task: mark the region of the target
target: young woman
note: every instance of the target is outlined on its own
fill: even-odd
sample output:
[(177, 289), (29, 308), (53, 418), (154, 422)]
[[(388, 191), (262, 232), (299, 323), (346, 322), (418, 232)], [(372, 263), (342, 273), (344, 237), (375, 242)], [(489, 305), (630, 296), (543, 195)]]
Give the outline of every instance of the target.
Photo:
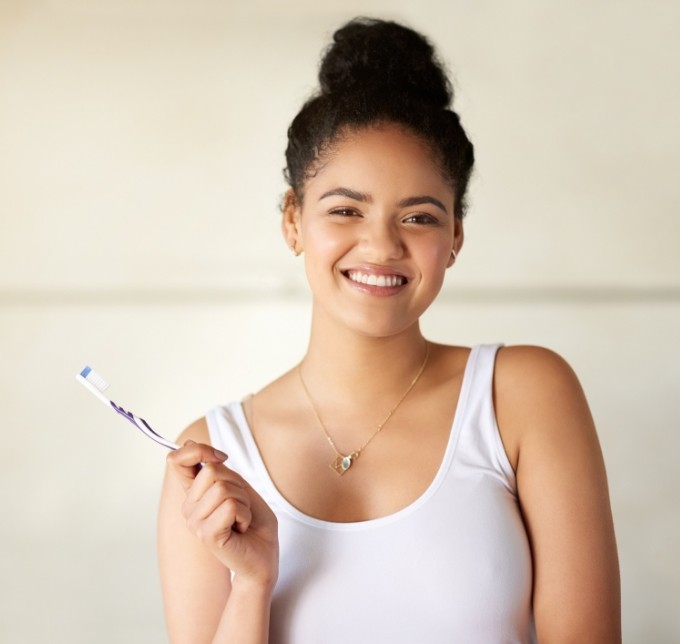
[(185, 446), (169, 455), (159, 519), (160, 564), (170, 641), (313, 644), (344, 643), (545, 642), (620, 642), (618, 564), (603, 461), (587, 404), (576, 377), (560, 357), (539, 347), (445, 346), (424, 339), (418, 320), (438, 294), (446, 271), (454, 265), (462, 247), (465, 193), (473, 162), (473, 149), (450, 105), (452, 89), (427, 40), (396, 23), (358, 19), (338, 30), (320, 68), (320, 93), (305, 104), (290, 126), (286, 173), (290, 186), (283, 208), (283, 236), (296, 255), (302, 253), (314, 301), (308, 352), (292, 370), (247, 399), (212, 411), (185, 430), (179, 440)]

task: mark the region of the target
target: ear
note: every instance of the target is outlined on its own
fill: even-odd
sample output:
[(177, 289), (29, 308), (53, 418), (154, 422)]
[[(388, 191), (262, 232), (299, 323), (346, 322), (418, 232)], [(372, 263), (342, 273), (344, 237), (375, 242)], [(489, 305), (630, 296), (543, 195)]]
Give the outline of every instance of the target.
[(302, 253), (301, 232), (301, 207), (293, 190), (289, 189), (284, 195), (282, 207), (282, 233), (288, 247), (297, 254)]
[(455, 217), (454, 222), (454, 234), (453, 239), (452, 252), (447, 263), (447, 268), (450, 268), (455, 263), (457, 255), (459, 254), (464, 242), (464, 231), (462, 218), (458, 217)]

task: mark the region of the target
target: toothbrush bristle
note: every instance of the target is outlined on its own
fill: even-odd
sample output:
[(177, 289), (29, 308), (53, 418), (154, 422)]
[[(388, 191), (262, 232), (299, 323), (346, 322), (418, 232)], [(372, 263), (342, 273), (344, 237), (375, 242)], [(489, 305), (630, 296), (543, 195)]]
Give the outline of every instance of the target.
[(109, 386), (106, 380), (97, 374), (91, 367), (87, 366), (81, 371), (80, 375), (99, 390), (101, 392), (105, 391)]

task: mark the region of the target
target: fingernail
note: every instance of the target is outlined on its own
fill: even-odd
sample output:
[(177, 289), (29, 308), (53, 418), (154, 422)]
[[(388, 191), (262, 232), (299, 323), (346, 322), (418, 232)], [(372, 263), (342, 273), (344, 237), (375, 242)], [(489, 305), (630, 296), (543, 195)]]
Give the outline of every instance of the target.
[(213, 448), (213, 451), (215, 455), (219, 460), (223, 461), (227, 460), (228, 456), (228, 455), (219, 450)]
[(186, 442), (185, 440), (184, 446), (195, 445), (196, 443), (195, 441), (191, 440), (187, 440)]

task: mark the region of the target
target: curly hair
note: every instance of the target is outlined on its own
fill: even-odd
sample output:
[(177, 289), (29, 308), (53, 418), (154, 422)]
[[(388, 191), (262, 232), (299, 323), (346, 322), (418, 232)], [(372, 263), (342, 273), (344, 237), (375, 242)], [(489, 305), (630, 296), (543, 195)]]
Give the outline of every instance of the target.
[(333, 41), (324, 53), (319, 72), (320, 90), (305, 103), (289, 127), (284, 175), (299, 202), (303, 201), (305, 181), (314, 176), (333, 147), (346, 135), (364, 128), (385, 123), (399, 124), (412, 131), (429, 146), (439, 163), (443, 176), (453, 188), (455, 197), (455, 216), (462, 218), (465, 212), (465, 196), (474, 161), (474, 150), (455, 111), (451, 109), (453, 90), (442, 63), (438, 59), (433, 46), (418, 32), (394, 22), (357, 17), (334, 32)]

